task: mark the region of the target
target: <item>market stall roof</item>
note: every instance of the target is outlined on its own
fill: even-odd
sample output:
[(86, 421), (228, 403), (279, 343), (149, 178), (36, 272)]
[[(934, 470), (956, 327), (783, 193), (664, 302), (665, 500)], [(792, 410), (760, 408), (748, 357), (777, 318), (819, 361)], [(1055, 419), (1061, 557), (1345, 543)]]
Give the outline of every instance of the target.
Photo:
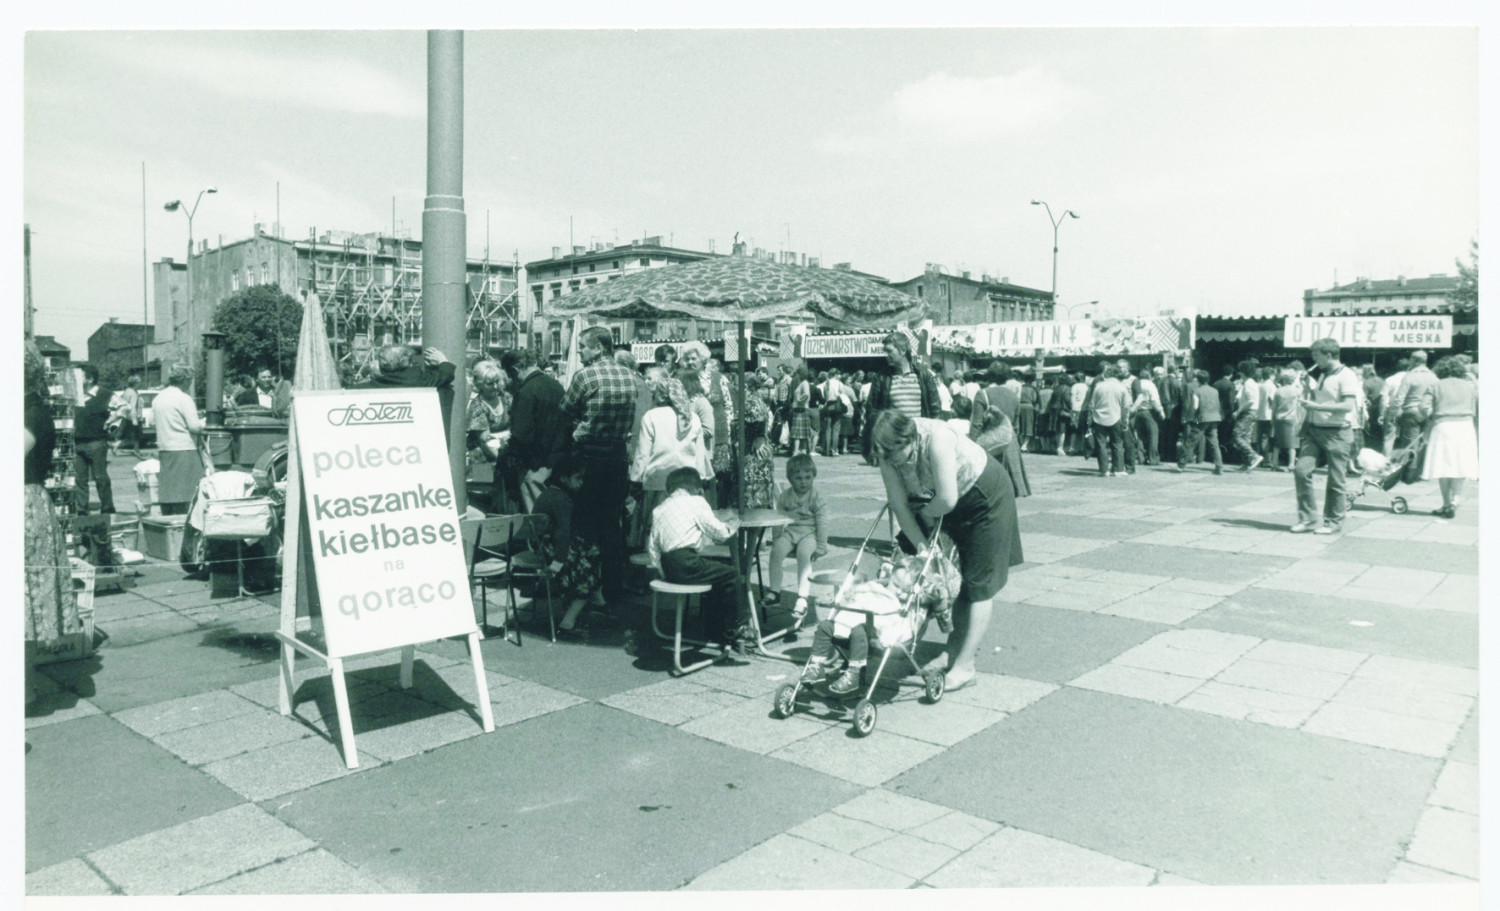
[(843, 326), (888, 325), (919, 320), (925, 316), (924, 301), (847, 271), (799, 266), (743, 256), (727, 256), (648, 269), (581, 289), (549, 303), (550, 315), (603, 314), (630, 316), (647, 313), (679, 313), (706, 320), (747, 321), (802, 314), (815, 316)]

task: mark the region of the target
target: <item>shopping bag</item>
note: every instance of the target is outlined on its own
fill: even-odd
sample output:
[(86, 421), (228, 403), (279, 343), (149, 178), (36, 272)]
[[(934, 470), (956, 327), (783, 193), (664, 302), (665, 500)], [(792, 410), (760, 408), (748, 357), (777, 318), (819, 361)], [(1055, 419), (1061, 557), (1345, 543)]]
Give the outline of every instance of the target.
[(263, 537), (270, 533), (274, 519), (273, 502), (267, 498), (256, 497), (239, 499), (225, 499), (209, 501), (205, 507), (203, 536), (208, 539), (253, 539)]

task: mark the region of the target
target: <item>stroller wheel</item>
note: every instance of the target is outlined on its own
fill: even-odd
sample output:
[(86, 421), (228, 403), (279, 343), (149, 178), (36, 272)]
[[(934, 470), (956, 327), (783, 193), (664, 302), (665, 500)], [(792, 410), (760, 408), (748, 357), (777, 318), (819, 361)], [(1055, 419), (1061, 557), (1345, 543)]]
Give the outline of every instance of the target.
[(1347, 511), (1352, 509), (1358, 500), (1358, 495), (1351, 493), (1346, 493), (1344, 497), (1345, 503), (1344, 502), (1345, 510)]
[(1406, 499), (1400, 496), (1393, 498), (1391, 506), (1393, 513), (1398, 514), (1406, 514), (1409, 508)]
[(929, 703), (936, 703), (941, 700), (946, 688), (946, 675), (941, 671), (933, 670), (923, 674), (925, 693)]
[(877, 716), (876, 706), (867, 699), (861, 699), (854, 708), (853, 723), (853, 729), (857, 736), (863, 737), (869, 735), (875, 728)]
[(787, 683), (778, 688), (774, 696), (773, 717), (780, 719), (790, 718), (794, 713), (798, 686), (794, 683)]

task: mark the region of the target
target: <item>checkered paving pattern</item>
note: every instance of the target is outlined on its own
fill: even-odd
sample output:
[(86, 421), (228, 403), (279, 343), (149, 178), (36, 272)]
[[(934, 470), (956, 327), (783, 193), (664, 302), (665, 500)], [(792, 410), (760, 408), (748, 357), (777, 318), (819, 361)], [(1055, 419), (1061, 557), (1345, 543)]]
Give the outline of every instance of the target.
[[(132, 590), (96, 600), (97, 624), (110, 636), (95, 666), (49, 666), (41, 703), (28, 719), (28, 895), (359, 893), (505, 889), (473, 874), (494, 859), (468, 856), (446, 804), (477, 788), (559, 796), (524, 802), (539, 843), (501, 842), (538, 872), (525, 888), (583, 892), (628, 880), (589, 879), (566, 863), (551, 873), (552, 844), (580, 844), (589, 816), (569, 812), (565, 775), (589, 772), (590, 756), (547, 755), (548, 743), (589, 742), (577, 726), (611, 719), (599, 754), (639, 772), (665, 754), (699, 757), (667, 773), (666, 791), (617, 795), (644, 822), (667, 878), (631, 888), (708, 890), (954, 888), (1366, 882), (1475, 884), (1478, 876), (1478, 531), (1474, 515), (1438, 520), (1435, 484), (1404, 488), (1412, 512), (1395, 516), (1379, 496), (1361, 499), (1337, 536), (1288, 535), (1295, 513), (1289, 474), (1142, 468), (1135, 476), (1102, 479), (1081, 458), (1027, 457), (1034, 495), (1017, 502), (1027, 563), (1013, 570), (980, 653), (978, 681), (930, 705), (917, 688), (882, 689), (875, 733), (856, 739), (843, 708), (812, 698), (789, 719), (772, 717), (772, 695), (800, 665), (763, 658), (671, 678), (658, 651), (633, 660), (608, 643), (483, 642), (497, 733), (483, 736), (463, 645), (437, 642), (419, 649), (413, 688), (400, 688), (395, 652), (347, 662), (361, 767), (347, 770), (339, 752), (328, 677), (302, 661), (294, 714), (277, 714), (273, 605), (252, 599), (215, 598), (163, 567), (152, 567)], [(1206, 749), (1220, 737), (1244, 758), (1198, 789), (1277, 789), (1254, 778), (1257, 757), (1287, 752), (1314, 766), (1361, 775), (1362, 800), (1378, 802), (1382, 825), (1366, 840), (1317, 837), (1317, 814), (1297, 815), (1301, 800), (1358, 816), (1344, 790), (1318, 794), (1317, 774), (1259, 799), (1288, 807), (1262, 828), (1191, 817), (1201, 791), (1171, 796), (1175, 813), (1223, 832), (1223, 853), (1260, 854), (1267, 868), (1218, 868), (1194, 858), (1169, 827), (1141, 841), (1067, 821), (1105, 815), (1154, 820), (1163, 783), (1154, 780), (1187, 742)], [(982, 780), (989, 757), (1008, 770), (1004, 789), (1019, 796), (1047, 781), (1031, 755), (1050, 756), (1046, 739), (1121, 713), (1157, 724), (1171, 736), (1141, 735), (1146, 753), (1107, 765), (1121, 783), (1109, 807), (1031, 806), (1023, 799), (969, 800), (929, 783), (956, 756)], [(438, 800), (394, 806), (422, 831), (453, 831), (441, 890), (424, 880), (375, 834), (331, 838), (305, 808), (329, 802), (383, 805), (404, 773), (445, 763), (466, 770)], [(106, 741), (146, 763), (133, 776), (184, 797), (172, 811), (67, 823), (61, 784), (91, 746)], [(854, 457), (819, 459), (819, 484), (833, 507), (833, 547), (819, 568), (844, 569), (874, 523), (874, 546), (889, 546), (878, 474)], [(709, 837), (715, 813), (673, 829), (672, 776), (687, 784), (706, 767), (743, 770), (747, 798), (778, 813), (740, 843)], [(536, 754), (493, 783), (468, 757), (516, 740)], [(1328, 854), (1278, 868), (1274, 844), (1292, 834)], [(929, 629), (918, 660), (938, 655), (944, 637)], [(829, 799), (787, 801), (787, 786)], [(809, 636), (785, 649), (802, 660)], [(607, 781), (590, 800), (612, 801)]]

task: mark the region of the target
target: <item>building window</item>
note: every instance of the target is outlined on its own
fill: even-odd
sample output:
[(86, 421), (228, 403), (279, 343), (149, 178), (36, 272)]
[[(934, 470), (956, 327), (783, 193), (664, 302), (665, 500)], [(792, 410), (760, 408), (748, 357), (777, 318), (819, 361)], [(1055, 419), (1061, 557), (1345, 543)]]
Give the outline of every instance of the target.
[(568, 282), (569, 290), (574, 291), (578, 290), (581, 286), (580, 280), (571, 280)]
[(647, 257), (640, 257), (639, 260), (639, 265), (643, 267), (650, 267), (650, 259)]
[(269, 265), (264, 263), (261, 265), (261, 284), (270, 284), (272, 280)]
[(532, 291), (535, 304), (539, 308), (544, 304), (544, 290), (541, 284), (533, 287)]
[(612, 261), (612, 268), (615, 270), (619, 270), (621, 267), (620, 261)]
[(560, 324), (553, 324), (550, 331), (550, 353), (562, 353), (562, 334)]
[(231, 289), (237, 292), (240, 288), (240, 277), (238, 272), (231, 272)]
[(589, 272), (592, 273), (596, 271), (596, 264), (590, 262), (589, 267)]
[(333, 269), (331, 265), (320, 263), (316, 265), (316, 281), (321, 283), (333, 281)]
[(621, 344), (621, 330), (619, 326), (612, 326), (610, 330), (613, 344), (617, 346)]
[(585, 279), (585, 284), (592, 285), (597, 283), (598, 279), (594, 277), (589, 277)]
[(633, 327), (634, 339), (638, 341), (651, 340), (656, 337), (657, 329), (657, 322), (654, 320), (633, 320)]
[(920, 284), (916, 286), (916, 296), (920, 299), (924, 297), (924, 287)]

